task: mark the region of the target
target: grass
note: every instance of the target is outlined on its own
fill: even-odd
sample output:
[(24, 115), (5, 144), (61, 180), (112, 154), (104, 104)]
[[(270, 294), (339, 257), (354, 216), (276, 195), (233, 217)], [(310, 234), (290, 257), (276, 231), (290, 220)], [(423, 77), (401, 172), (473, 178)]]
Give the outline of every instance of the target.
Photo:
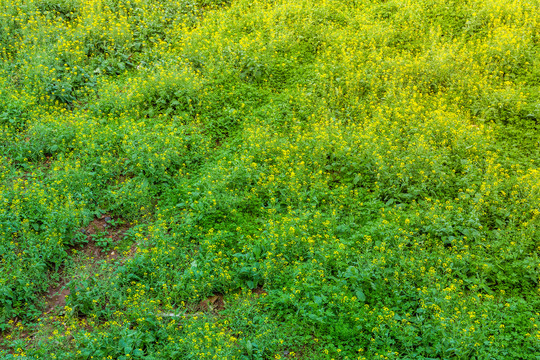
[(6, 359), (539, 359), (540, 348), (540, 259), (539, 83), (540, 2), (500, 0), (478, 1), (333, 1), (91, 0), (4, 0), (0, 2), (0, 353)]

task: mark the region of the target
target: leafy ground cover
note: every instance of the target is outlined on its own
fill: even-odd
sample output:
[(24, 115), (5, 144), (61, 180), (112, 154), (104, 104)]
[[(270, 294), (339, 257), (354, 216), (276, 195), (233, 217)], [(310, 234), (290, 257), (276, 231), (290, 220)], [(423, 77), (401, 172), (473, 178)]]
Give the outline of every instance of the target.
[(0, 356), (5, 359), (536, 359), (540, 353), (540, 216), (540, 136), (540, 2), (522, 0), (254, 1), (166, 0), (5, 0), (0, 5)]

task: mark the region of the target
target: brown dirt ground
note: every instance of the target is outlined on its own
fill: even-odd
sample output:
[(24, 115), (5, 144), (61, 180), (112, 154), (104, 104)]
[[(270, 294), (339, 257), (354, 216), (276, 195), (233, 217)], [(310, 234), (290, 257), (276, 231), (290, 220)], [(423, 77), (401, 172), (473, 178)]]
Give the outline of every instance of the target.
[[(112, 227), (109, 222), (114, 219), (109, 214), (103, 214), (100, 218), (96, 218), (86, 227), (80, 230), (87, 238), (87, 242), (81, 245), (69, 248), (69, 251), (76, 250), (83, 253), (96, 264), (100, 260), (106, 259), (111, 260), (116, 260), (119, 256), (118, 251), (112, 250), (105, 252), (96, 244), (92, 235), (106, 232), (105, 236), (112, 240), (112, 244), (118, 243), (123, 237), (126, 231), (130, 228), (130, 224), (122, 224), (116, 227)], [(61, 280), (58, 285), (50, 287), (47, 293), (46, 313), (49, 313), (58, 307), (63, 308), (66, 304), (66, 298), (70, 295), (70, 290), (66, 288), (68, 280), (63, 277), (61, 272)], [(133, 253), (137, 250), (135, 245), (130, 249), (130, 253)]]
[(223, 298), (223, 294), (218, 293), (200, 302), (196, 308), (196, 311), (200, 311), (204, 312), (209, 311), (216, 313), (223, 310), (225, 304)]

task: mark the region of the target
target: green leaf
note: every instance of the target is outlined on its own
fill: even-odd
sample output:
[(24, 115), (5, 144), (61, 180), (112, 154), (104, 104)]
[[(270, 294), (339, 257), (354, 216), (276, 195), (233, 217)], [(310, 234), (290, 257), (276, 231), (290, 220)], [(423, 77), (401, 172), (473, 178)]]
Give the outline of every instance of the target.
[(137, 356), (143, 356), (144, 354), (144, 352), (139, 349), (135, 349), (134, 351), (134, 355)]
[(248, 340), (246, 344), (246, 348), (249, 355), (252, 356), (253, 352), (253, 346), (251, 342), (251, 341)]
[(366, 297), (362, 290), (360, 289), (356, 291), (356, 297), (357, 297), (359, 301), (364, 302), (365, 302), (366, 298)]

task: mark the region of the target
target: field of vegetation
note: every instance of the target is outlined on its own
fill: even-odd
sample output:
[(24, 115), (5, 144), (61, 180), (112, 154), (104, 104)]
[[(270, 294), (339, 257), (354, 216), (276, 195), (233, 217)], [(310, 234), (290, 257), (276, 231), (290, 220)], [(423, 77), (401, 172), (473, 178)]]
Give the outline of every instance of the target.
[(448, 359), (540, 359), (540, 0), (0, 0), (0, 359)]

